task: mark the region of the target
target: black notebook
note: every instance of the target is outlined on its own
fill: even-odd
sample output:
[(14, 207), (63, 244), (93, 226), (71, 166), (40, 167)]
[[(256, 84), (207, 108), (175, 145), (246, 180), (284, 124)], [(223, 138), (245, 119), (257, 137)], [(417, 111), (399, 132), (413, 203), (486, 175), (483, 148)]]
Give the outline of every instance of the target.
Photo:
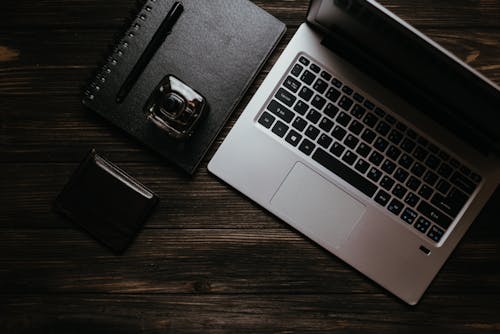
[[(187, 172), (193, 174), (214, 140), (286, 30), (285, 25), (269, 14), (247, 0), (182, 0), (184, 11), (127, 95), (121, 103), (116, 102), (118, 92), (165, 18), (176, 2), (172, 0), (148, 0), (114, 49), (107, 62), (86, 90), (83, 103), (96, 112)], [(152, 94), (164, 78), (169, 75), (176, 77), (206, 99), (208, 111), (202, 118), (189, 138), (175, 141), (146, 117), (145, 107)]]

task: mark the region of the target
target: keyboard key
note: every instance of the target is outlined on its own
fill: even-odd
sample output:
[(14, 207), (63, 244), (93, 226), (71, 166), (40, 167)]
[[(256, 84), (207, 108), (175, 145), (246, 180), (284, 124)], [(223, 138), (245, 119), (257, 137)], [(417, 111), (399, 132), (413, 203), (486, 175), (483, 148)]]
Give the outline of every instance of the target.
[(332, 84), (336, 87), (338, 88), (342, 87), (343, 84), (339, 79), (335, 78), (332, 80)]
[(324, 70), (321, 74), (321, 77), (327, 81), (330, 81), (332, 79), (332, 75), (325, 71)]
[(353, 97), (354, 100), (360, 103), (362, 103), (364, 99), (364, 97), (358, 93), (355, 93)]
[(418, 138), (418, 134), (413, 130), (412, 129), (408, 129), (406, 134), (407, 134), (408, 137), (414, 140), (416, 140)]
[(376, 132), (385, 137), (389, 132), (391, 128), (390, 125), (383, 121), (380, 121), (376, 128)]
[(280, 118), (287, 123), (290, 123), (294, 117), (295, 116), (294, 112), (293, 112), (281, 104), (277, 102), (273, 99), (268, 106), (267, 109), (272, 113)]
[(442, 163), (438, 170), (438, 174), (444, 178), (446, 179), (450, 177), (450, 176), (453, 172), (453, 168), (447, 164), (446, 163)]
[(320, 130), (315, 127), (311, 125), (308, 127), (307, 128), (304, 134), (312, 140), (316, 140), (316, 139), (319, 135), (320, 134)]
[(404, 205), (399, 201), (395, 199), (393, 199), (387, 208), (390, 212), (396, 215), (399, 215), (403, 209)]
[(353, 89), (348, 86), (344, 86), (342, 89), (343, 92), (348, 95), (352, 95), (353, 91)]
[(304, 153), (304, 154), (309, 155), (312, 153), (316, 146), (316, 145), (307, 139), (304, 139), (299, 147), (299, 150)]
[(396, 145), (399, 145), (403, 137), (402, 133), (396, 130), (392, 130), (388, 137), (389, 141), (390, 141)]
[(450, 157), (449, 154), (441, 150), (439, 153), (439, 156), (442, 160), (447, 161), (451, 158)]
[(382, 165), (382, 167), (381, 167), (383, 171), (390, 175), (394, 172), (397, 166), (396, 165), (396, 164), (391, 161), (387, 159), (386, 159)]
[(276, 96), (275, 96), (278, 100), (282, 102), (286, 105), (290, 107), (291, 107), (296, 100), (297, 98), (283, 88), (280, 88), (276, 94)]
[(391, 197), (388, 193), (383, 190), (379, 190), (375, 198), (374, 199), (377, 203), (384, 207), (385, 207), (391, 198)]
[(448, 217), (443, 213), (439, 210), (426, 202), (422, 201), (420, 201), (422, 202), (418, 205), (417, 210), (418, 211), (433, 222), (437, 224), (443, 228), (446, 229), (451, 225), (452, 221), (452, 219)]
[(409, 175), (409, 173), (403, 169), (402, 168), (398, 168), (395, 173), (394, 175), (395, 179), (402, 183), (404, 183), (407, 179)]
[(318, 79), (312, 88), (321, 94), (323, 94), (326, 90), (328, 88), (328, 84), (324, 81), (322, 79)]
[(387, 176), (384, 176), (380, 182), (380, 186), (386, 190), (389, 191), (391, 190), (395, 183), (395, 181), (391, 178)]
[(357, 159), (358, 158), (356, 154), (355, 154), (351, 151), (347, 151), (344, 155), (342, 159), (345, 162), (349, 165), (353, 165)]
[(384, 118), (386, 116), (386, 112), (379, 108), (376, 108), (374, 111), (376, 115), (377, 115), (382, 118)]
[(280, 121), (278, 121), (274, 126), (272, 130), (273, 133), (280, 137), (283, 137), (289, 129), (287, 125)]
[(374, 144), (374, 147), (381, 152), (384, 152), (387, 148), (389, 146), (389, 142), (381, 137), (378, 137)]
[(428, 148), (429, 151), (434, 154), (438, 154), (439, 150), (439, 148), (434, 144), (430, 143), (427, 148)]
[(326, 99), (318, 95), (316, 95), (311, 102), (312, 106), (318, 109), (318, 110), (322, 110), (326, 103)]
[(455, 172), (452, 177), (451, 176), (450, 182), (469, 194), (473, 193), (476, 187), (476, 185), (471, 181), (460, 173), (456, 172)]
[(308, 66), (310, 63), (310, 61), (306, 58), (302, 56), (299, 58), (299, 62), (306, 66)]
[(299, 93), (299, 96), (306, 101), (308, 101), (312, 98), (313, 94), (314, 94), (312, 90), (306, 87), (302, 87), (302, 88)]
[(330, 152), (336, 156), (339, 157), (342, 155), (345, 150), (345, 147), (341, 144), (339, 142), (335, 142), (330, 149)]
[(390, 146), (386, 153), (388, 157), (395, 161), (398, 159), (402, 152), (396, 147), (392, 145), (393, 146)]
[(334, 119), (338, 113), (339, 112), (339, 108), (330, 103), (328, 103), (324, 111), (325, 115), (326, 115), (332, 119)]
[(428, 171), (425, 175), (423, 179), (424, 181), (425, 182), (431, 186), (434, 186), (439, 178), (438, 175), (431, 171)]
[(418, 160), (423, 162), (426, 158), (428, 156), (429, 152), (420, 146), (418, 146), (415, 150), (413, 154), (414, 157)]
[(423, 185), (420, 189), (418, 193), (421, 197), (427, 200), (430, 198), (433, 192), (432, 188), (428, 187), (427, 185)]
[(329, 89), (326, 95), (326, 98), (333, 102), (337, 102), (341, 94), (338, 90), (332, 87), (332, 88)]
[(368, 168), (370, 167), (369, 163), (368, 163), (364, 160), (363, 159), (359, 159), (355, 166), (355, 169), (361, 173), (363, 174), (367, 172)]
[(332, 132), (332, 134), (337, 140), (342, 141), (346, 135), (347, 133), (347, 131), (341, 127), (340, 126), (336, 126)]
[(411, 153), (416, 146), (416, 143), (410, 139), (409, 138), (405, 138), (401, 144), (400, 146), (403, 150), (409, 154), (411, 154)]
[(400, 122), (399, 121), (396, 125), (396, 129), (397, 129), (402, 132), (404, 133), (409, 128), (406, 125)]
[(405, 199), (405, 203), (410, 206), (413, 207), (415, 207), (418, 203), (420, 199), (416, 194), (409, 192)]
[(394, 117), (390, 115), (386, 115), (385, 119), (389, 124), (394, 125), (397, 121)]
[(403, 199), (407, 192), (407, 189), (402, 186), (403, 185), (397, 184), (394, 188), (392, 192), (392, 194), (400, 199)]
[(325, 134), (322, 134), (319, 138), (317, 142), (320, 146), (326, 149), (328, 149), (333, 141), (333, 139)]
[(431, 201), (432, 204), (445, 213), (452, 217), (456, 217), (462, 209), (468, 200), (468, 196), (459, 190), (454, 187), (447, 196), (442, 196), (441, 194), (437, 193), (434, 195)]
[(471, 172), (472, 173), (470, 169), (465, 166), (461, 166), (460, 171), (460, 172), (466, 176), (470, 176)]
[(407, 187), (414, 191), (418, 191), (416, 190), (420, 187), (421, 183), (422, 182), (413, 176), (412, 175), (406, 184)]
[(426, 166), (427, 166), (433, 170), (436, 170), (439, 165), (441, 164), (441, 160), (434, 155), (431, 154), (427, 159), (425, 162)]
[(307, 70), (302, 74), (300, 80), (308, 85), (311, 85), (316, 77), (314, 74)]
[(403, 154), (399, 160), (399, 164), (405, 168), (410, 168), (414, 161), (415, 160), (406, 154)]
[(305, 115), (305, 113), (309, 110), (309, 106), (306, 103), (301, 100), (299, 100), (295, 105), (294, 110), (301, 115)]
[(313, 63), (310, 66), (310, 68), (313, 72), (318, 73), (321, 71), (321, 68), (317, 65)]
[(276, 119), (276, 118), (267, 112), (264, 112), (259, 119), (259, 121), (258, 122), (266, 128), (269, 129), (272, 125)]
[(358, 104), (356, 104), (353, 109), (352, 108), (351, 114), (358, 119), (361, 119), (364, 115), (366, 113), (366, 109), (362, 107)]
[(420, 232), (425, 234), (431, 225), (431, 222), (430, 222), (426, 219), (422, 217), (419, 217), (415, 225), (413, 226)]
[(471, 176), (470, 176), (473, 181), (473, 182), (478, 183), (480, 183), (482, 179), (480, 175), (473, 173), (472, 172)]
[(300, 132), (304, 130), (307, 125), (307, 122), (303, 119), (299, 117), (296, 117), (293, 123), (292, 122), (292, 126)]
[(378, 166), (380, 165), (384, 158), (381, 154), (375, 151), (370, 155), (369, 161), (375, 165)]
[(450, 189), (451, 188), (451, 184), (446, 181), (442, 179), (437, 183), (436, 189), (442, 193), (443, 194), (447, 194), (447, 193)]
[(323, 166), (366, 195), (371, 198), (377, 190), (377, 186), (345, 165), (322, 149), (318, 148), (311, 158)]
[(371, 101), (367, 100), (366, 99), (363, 105), (367, 108), (367, 109), (372, 110), (376, 107), (375, 106)]
[(410, 225), (411, 225), (414, 223), (418, 216), (416, 212), (409, 208), (406, 208), (403, 212), (401, 216), (401, 217), (404, 221)]
[(346, 111), (349, 111), (353, 104), (353, 100), (347, 97), (348, 96), (343, 96), (340, 100), (338, 104), (340, 107)]
[(377, 169), (372, 167), (369, 171), (367, 177), (368, 175), (368, 178), (375, 182), (378, 182), (382, 176), (383, 175), (382, 172)]
[(321, 114), (317, 111), (313, 109), (311, 109), (308, 114), (307, 113), (306, 119), (315, 124), (318, 122), (321, 117)]
[(460, 163), (455, 159), (451, 159), (450, 162), (449, 162), (452, 167), (458, 169), (460, 167)]
[(297, 92), (301, 85), (299, 81), (290, 76), (288, 76), (284, 82), (283, 84), (286, 88), (295, 93)]
[(351, 120), (353, 118), (344, 112), (341, 112), (337, 118), (336, 121), (340, 124), (344, 126), (347, 126)]
[(331, 131), (334, 125), (334, 122), (329, 119), (325, 117), (323, 117), (320, 122), (319, 125), (320, 128), (324, 131), (328, 133)]
[(418, 177), (420, 177), (425, 173), (426, 169), (423, 165), (417, 162), (416, 162), (414, 166), (412, 167), (411, 172)]
[(418, 137), (417, 141), (422, 147), (426, 147), (428, 144), (428, 140), (421, 136), (419, 137)]
[(378, 121), (378, 119), (374, 114), (370, 113), (368, 113), (363, 120), (363, 123), (368, 126), (372, 128), (375, 126)]
[(369, 144), (372, 144), (373, 140), (374, 141), (376, 137), (376, 133), (369, 129), (366, 129), (363, 133), (361, 137), (364, 140)]
[(355, 148), (359, 142), (359, 139), (350, 134), (349, 134), (344, 141), (344, 144), (348, 147), (352, 149), (356, 149)]
[(364, 127), (361, 123), (356, 120), (354, 120), (349, 127), (349, 130), (356, 135), (359, 135), (364, 128)]
[(294, 130), (291, 130), (288, 134), (285, 139), (288, 143), (295, 147), (298, 145), (302, 138), (302, 137), (299, 133)]
[(290, 73), (296, 77), (298, 77), (301, 73), (304, 67), (299, 64), (295, 64), (295, 65)]
[(365, 143), (361, 143), (358, 147), (356, 151), (359, 154), (363, 157), (365, 158), (370, 154), (371, 150), (371, 148), (367, 145)]
[(429, 238), (436, 242), (439, 242), (444, 234), (444, 231), (439, 228), (435, 226), (433, 226), (427, 235)]

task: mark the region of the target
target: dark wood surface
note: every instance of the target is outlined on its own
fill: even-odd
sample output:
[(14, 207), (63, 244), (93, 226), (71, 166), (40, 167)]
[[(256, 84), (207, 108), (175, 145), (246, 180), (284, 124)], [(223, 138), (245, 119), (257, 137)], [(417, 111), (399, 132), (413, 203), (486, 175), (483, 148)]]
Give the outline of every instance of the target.
[[(500, 190), (496, 193), (444, 267), (418, 306), (407, 306), (210, 175), (205, 168), (208, 160), (305, 16), (308, 1), (279, 0), (254, 2), (286, 22), (290, 30), (192, 180), (187, 177), (80, 105), (81, 89), (105, 53), (110, 42), (135, 7), (135, 0), (77, 0), (65, 1), (3, 0), (0, 12), (0, 333), (261, 333), (406, 332), (485, 333), (500, 332)], [(51, 212), (51, 203), (83, 156), (93, 146), (162, 196), (161, 204), (125, 256), (115, 257), (73, 226)], [(389, 8), (419, 28), (496, 82), (500, 84), (500, 2), (493, 0), (407, 0), (401, 1), (383, 0)]]

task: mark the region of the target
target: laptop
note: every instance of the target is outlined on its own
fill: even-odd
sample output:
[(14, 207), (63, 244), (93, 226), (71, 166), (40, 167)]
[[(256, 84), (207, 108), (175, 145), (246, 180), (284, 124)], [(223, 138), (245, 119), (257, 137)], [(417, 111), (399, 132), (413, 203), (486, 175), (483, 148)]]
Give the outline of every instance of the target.
[(209, 164), (211, 172), (321, 246), (407, 303), (415, 305), (495, 190), (500, 180), (500, 88), (375, 1), (369, 0), (312, 0), (306, 22), (302, 24)]

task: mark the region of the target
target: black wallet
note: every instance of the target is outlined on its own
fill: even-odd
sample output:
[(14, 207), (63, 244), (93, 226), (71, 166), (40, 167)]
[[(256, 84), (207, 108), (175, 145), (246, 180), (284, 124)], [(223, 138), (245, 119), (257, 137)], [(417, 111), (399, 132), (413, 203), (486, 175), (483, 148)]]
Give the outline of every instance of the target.
[(100, 242), (117, 254), (123, 253), (132, 241), (148, 217), (152, 210), (158, 202), (158, 197), (152, 192), (110, 162), (105, 159), (92, 150), (83, 161), (55, 201), (55, 210), (65, 216), (85, 230)]

